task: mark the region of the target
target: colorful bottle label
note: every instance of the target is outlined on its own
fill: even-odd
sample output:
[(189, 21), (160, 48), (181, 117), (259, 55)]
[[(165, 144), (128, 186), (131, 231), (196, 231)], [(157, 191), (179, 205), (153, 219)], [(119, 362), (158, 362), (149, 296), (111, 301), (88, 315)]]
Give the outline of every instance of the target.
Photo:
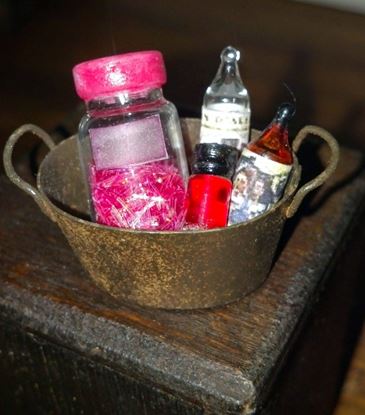
[(92, 151), (96, 169), (111, 169), (122, 168), (128, 166), (144, 164), (161, 160), (167, 159), (168, 157), (161, 121), (159, 115), (154, 115), (141, 119), (106, 127), (96, 128), (90, 128), (89, 132)]
[(201, 129), (200, 138), (200, 142), (205, 143), (216, 143), (230, 145), (238, 149), (242, 149), (243, 145), (248, 143), (250, 126), (250, 109), (243, 109), (242, 106), (234, 104), (216, 104), (216, 107), (211, 108), (202, 107), (202, 114)]
[(236, 172), (231, 198), (229, 218), (229, 224), (234, 224), (246, 221), (262, 214), (281, 198), (291, 170), (292, 166), (283, 164), (254, 153), (246, 148), (243, 151)]

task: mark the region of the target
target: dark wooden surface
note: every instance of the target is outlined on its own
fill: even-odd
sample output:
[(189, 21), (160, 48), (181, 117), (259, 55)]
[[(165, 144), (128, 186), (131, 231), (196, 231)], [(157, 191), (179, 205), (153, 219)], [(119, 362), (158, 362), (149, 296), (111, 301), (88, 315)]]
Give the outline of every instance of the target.
[[(365, 241), (365, 227), (360, 225), (364, 223), (365, 217), (364, 212), (357, 225), (346, 237), (347, 241), (337, 252), (337, 258), (332, 268), (328, 279), (317, 292), (317, 300), (311, 305), (312, 309), (304, 324), (297, 332), (298, 336), (287, 355), (279, 375), (274, 379), (269, 398), (265, 403), (265, 409), (264, 414), (277, 415), (287, 414), (304, 415), (333, 415), (336, 407), (358, 336), (363, 324), (365, 312), (364, 302), (365, 282), (363, 277), (365, 273), (365, 264), (363, 260), (363, 248)], [(346, 415), (349, 406), (344, 405), (343, 410)], [(364, 384), (359, 384), (359, 390), (363, 390)], [(363, 414), (360, 405), (358, 415)]]
[[(143, 309), (118, 303), (95, 287), (84, 273), (60, 232), (38, 209), (31, 199), (2, 178), (0, 184), (0, 316), (5, 333), (0, 346), (10, 357), (2, 361), (3, 383), (8, 375), (13, 378), (11, 385), (19, 383), (18, 387), (11, 388), (8, 402), (27, 402), (27, 395), (39, 404), (39, 413), (51, 413), (48, 408), (73, 408), (55, 413), (78, 413), (71, 399), (87, 403), (77, 385), (85, 385), (81, 372), (94, 379), (89, 385), (99, 385), (103, 391), (106, 371), (127, 392), (134, 389), (139, 391), (131, 395), (135, 406), (125, 407), (117, 389), (108, 400), (116, 413), (165, 413), (157, 409), (165, 402), (170, 413), (199, 413), (236, 414), (251, 413), (268, 401), (276, 378), (313, 304), (321, 299), (324, 285), (345, 245), (362, 207), (365, 193), (365, 178), (361, 172), (362, 158), (359, 153), (343, 149), (340, 165), (334, 179), (305, 206), (295, 219), (289, 221), (274, 268), (262, 287), (247, 298), (222, 308), (184, 312)], [(90, 401), (101, 399), (99, 395), (93, 395), (89, 387)], [(40, 388), (42, 399), (38, 400), (34, 389)], [(143, 412), (139, 408), (141, 398), (144, 403)], [(34, 363), (34, 376), (28, 376)], [(102, 409), (95, 407), (95, 413), (103, 413)], [(91, 367), (98, 367), (94, 376)], [(55, 390), (44, 398), (47, 391)]]
[(351, 362), (351, 366), (346, 378), (343, 389), (342, 388), (340, 399), (334, 415), (360, 415), (364, 414), (365, 402), (365, 330), (363, 330), (360, 340), (357, 345), (354, 355)]
[(90, 360), (90, 356), (85, 356), (30, 332), (26, 332), (18, 327), (0, 320), (0, 329), (6, 345), (2, 345), (2, 354), (0, 365), (2, 375), (0, 381), (1, 391), (0, 414), (24, 414), (28, 415), (53, 414), (121, 414), (136, 415), (150, 413), (161, 415), (197, 415), (203, 412), (198, 406), (169, 393), (150, 382), (142, 381), (135, 377), (123, 376), (112, 368)]

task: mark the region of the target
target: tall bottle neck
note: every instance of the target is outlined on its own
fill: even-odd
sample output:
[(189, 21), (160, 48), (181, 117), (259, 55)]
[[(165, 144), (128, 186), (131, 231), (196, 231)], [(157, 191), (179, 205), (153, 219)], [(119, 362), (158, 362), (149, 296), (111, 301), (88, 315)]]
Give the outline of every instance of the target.
[(287, 123), (283, 124), (274, 120), (264, 131), (258, 139), (248, 144), (247, 149), (278, 162), (289, 165), (293, 164), (293, 159), (289, 141)]
[(161, 88), (151, 88), (138, 91), (123, 91), (100, 97), (96, 97), (89, 101), (85, 102), (87, 113), (93, 113), (103, 111), (115, 110), (124, 108), (128, 109), (132, 109), (136, 107), (141, 107), (155, 103), (157, 104), (164, 100)]
[(278, 144), (287, 146), (289, 145), (288, 126), (288, 122), (282, 123), (283, 122), (278, 122), (274, 119), (264, 131), (258, 141), (268, 141), (266, 142), (274, 141)]
[(287, 119), (279, 119), (275, 117), (269, 125), (264, 131), (274, 130), (281, 133), (280, 136), (283, 136), (283, 139), (287, 139), (288, 137), (288, 128), (289, 120)]
[(240, 73), (236, 62), (226, 63), (222, 62), (218, 70), (215, 78), (214, 81), (217, 81), (222, 79), (231, 78), (240, 78)]

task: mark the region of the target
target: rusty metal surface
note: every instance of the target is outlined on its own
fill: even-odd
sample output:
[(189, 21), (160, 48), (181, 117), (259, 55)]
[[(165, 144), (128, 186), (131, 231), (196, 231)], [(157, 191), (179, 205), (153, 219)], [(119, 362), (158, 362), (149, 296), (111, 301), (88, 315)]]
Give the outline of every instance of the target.
[[(269, 272), (286, 217), (299, 182), (300, 174), (300, 167), (296, 161), (284, 196), (281, 201), (268, 212), (250, 221), (225, 228), (203, 231), (165, 232), (154, 232), (119, 229), (102, 226), (81, 218), (87, 216), (85, 192), (78, 164), (77, 144), (75, 137), (62, 143), (52, 150), (42, 162), (38, 176), (38, 191), (32, 188), (31, 193), (46, 214), (59, 225), (79, 260), (95, 282), (116, 298), (152, 307), (189, 309), (212, 307), (228, 303), (238, 299), (260, 286)], [(199, 125), (198, 120), (185, 120), (182, 125), (186, 141), (192, 146), (196, 142)], [(336, 163), (336, 155), (332, 154), (330, 165), (320, 177), (314, 180), (315, 187), (324, 182), (333, 171)], [(9, 171), (9, 166), (5, 165), (11, 179), (14, 172)], [(16, 141), (12, 139), (12, 148)], [(4, 157), (8, 165), (9, 158)], [(297, 203), (291, 214), (297, 209)]]

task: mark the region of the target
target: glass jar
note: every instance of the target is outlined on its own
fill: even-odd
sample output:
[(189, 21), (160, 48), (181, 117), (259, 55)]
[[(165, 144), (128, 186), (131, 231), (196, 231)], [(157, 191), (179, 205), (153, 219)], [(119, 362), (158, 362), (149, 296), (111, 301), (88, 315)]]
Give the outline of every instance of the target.
[(164, 98), (161, 87), (166, 81), (166, 74), (162, 54), (157, 51), (146, 51), (113, 56), (84, 62), (74, 67), (73, 74), (77, 93), (86, 103), (86, 113), (80, 122), (79, 133), (79, 148), (81, 163), (88, 186), (90, 210), (94, 221), (105, 225), (126, 228), (150, 230), (179, 230), (183, 227), (186, 211), (186, 186), (188, 175), (188, 169), (178, 116), (175, 106)]

